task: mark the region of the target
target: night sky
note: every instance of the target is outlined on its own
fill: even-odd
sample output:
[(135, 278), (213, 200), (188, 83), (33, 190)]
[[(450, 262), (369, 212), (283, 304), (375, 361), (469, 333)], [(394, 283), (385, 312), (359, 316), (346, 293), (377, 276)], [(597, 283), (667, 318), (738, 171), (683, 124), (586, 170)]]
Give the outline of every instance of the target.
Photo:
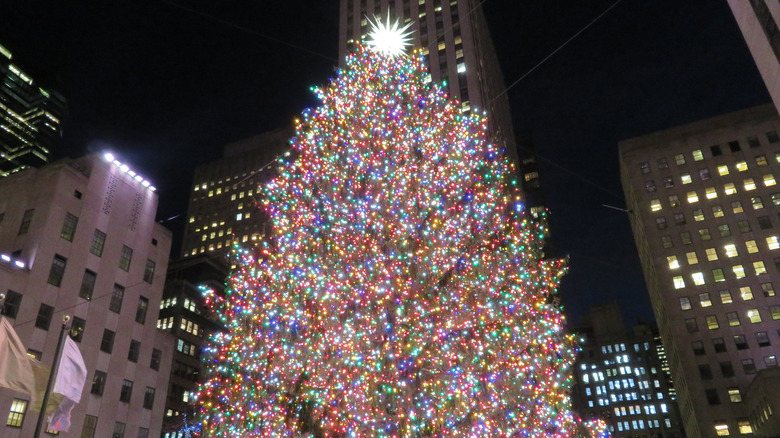
[[(628, 323), (653, 318), (626, 213), (601, 206), (625, 207), (619, 181), (617, 141), (771, 101), (725, 1), (697, 0), (593, 0), (487, 0), (483, 3), (505, 77), (512, 107), (516, 130), (530, 133), (541, 162), (541, 176), (552, 218), (553, 244), (557, 253), (570, 255), (571, 270), (563, 280), (562, 293), (567, 314), (576, 323), (591, 305), (618, 300)], [(161, 203), (157, 217), (178, 234), (183, 226), (181, 218), (166, 220), (185, 211), (193, 167), (219, 157), (223, 145), (288, 124), (305, 108), (317, 104), (309, 87), (326, 84), (337, 66), (338, 1), (122, 0), (99, 2), (80, 0), (11, 0), (0, 3), (0, 43), (14, 52), (14, 61), (42, 85), (60, 91), (68, 101), (71, 114), (65, 126), (64, 155), (77, 157), (89, 151), (110, 149), (158, 186)], [(603, 16), (528, 75), (535, 66), (614, 4)]]

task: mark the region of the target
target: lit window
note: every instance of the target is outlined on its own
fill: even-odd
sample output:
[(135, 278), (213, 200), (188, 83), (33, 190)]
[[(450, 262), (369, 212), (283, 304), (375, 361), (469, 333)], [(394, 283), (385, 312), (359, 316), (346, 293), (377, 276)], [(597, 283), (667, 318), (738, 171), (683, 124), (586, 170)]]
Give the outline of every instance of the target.
[(764, 207), (763, 204), (761, 197), (757, 196), (755, 197), (751, 197), (751, 203), (752, 205), (754, 210), (762, 209)]
[(739, 433), (743, 435), (748, 435), (753, 433), (753, 432), (752, 428), (748, 419), (744, 418), (742, 419), (738, 419), (738, 425)]
[(725, 276), (722, 269), (721, 268), (717, 268), (712, 270), (713, 275), (715, 283), (716, 282), (721, 282), (725, 281)]
[(679, 302), (680, 300), (680, 305), (682, 310), (689, 310), (692, 308), (690, 300), (688, 297), (680, 297)]
[(716, 315), (708, 315), (706, 316), (705, 317), (705, 321), (709, 330), (714, 330), (719, 328), (719, 323), (718, 323)]
[(751, 178), (747, 178), (743, 180), (743, 185), (746, 191), (750, 191), (755, 189), (756, 187), (754, 180)]
[(725, 216), (722, 208), (720, 205), (716, 205), (712, 207), (713, 217), (717, 217), (716, 218)]
[(695, 272), (691, 274), (693, 281), (695, 285), (701, 285), (705, 284), (703, 273), (699, 272)]
[[(686, 163), (685, 158), (683, 154), (676, 154), (674, 157), (675, 161), (678, 166), (683, 165)], [(780, 162), (780, 154), (778, 157), (778, 162)]]
[(772, 186), (776, 184), (775, 178), (774, 178), (773, 174), (767, 174), (763, 176), (764, 184), (766, 187)]
[(752, 290), (750, 286), (745, 286), (740, 288), (740, 295), (744, 302), (745, 301), (749, 301), (753, 299), (753, 295)]
[(731, 294), (729, 290), (720, 290), (719, 293), (721, 301), (724, 304), (728, 304), (733, 302)]
[(24, 418), (28, 404), (28, 400), (17, 399), (13, 399), (7, 420), (6, 425), (12, 427), (21, 428), (23, 423)]
[(724, 248), (726, 256), (730, 258), (739, 256), (735, 244), (729, 244), (724, 246)]
[(676, 256), (672, 255), (673, 256), (667, 256), (667, 258), (668, 264), (670, 269), (678, 269), (680, 266), (679, 261), (678, 261)]
[(739, 389), (735, 387), (731, 387), (733, 388), (728, 388), (728, 392), (730, 400), (733, 403), (738, 403), (742, 401), (741, 395)]
[(733, 201), (731, 204), (732, 208), (732, 212), (735, 214), (740, 213), (742, 213), (744, 210), (742, 206), (741, 201)]
[(757, 262), (753, 262), (753, 265), (756, 275), (759, 275), (767, 273), (767, 271), (763, 261), (755, 261)]
[(771, 195), (772, 203), (775, 205), (780, 205), (780, 193), (772, 193)]
[(680, 289), (685, 287), (685, 284), (682, 276), (674, 276), (673, 279), (675, 289)]
[(696, 150), (692, 151), (692, 154), (694, 161), (700, 161), (704, 159), (703, 154), (701, 150)]
[(761, 284), (762, 291), (764, 296), (767, 297), (771, 297), (775, 296), (775, 293), (772, 282), (766, 282)]
[(698, 209), (693, 211), (693, 217), (695, 221), (702, 221), (705, 219), (703, 213), (701, 209)]
[(717, 169), (720, 176), (724, 176), (729, 174), (729, 170), (727, 165), (722, 165), (717, 167)]
[(706, 248), (705, 251), (708, 261), (714, 261), (718, 260), (718, 256), (716, 252), (715, 248)]
[(683, 174), (681, 174), (681, 180), (682, 184), (688, 184), (692, 183), (692, 179), (690, 175), (691, 174), (685, 173)]
[(704, 308), (712, 306), (712, 304), (709, 293), (703, 293), (699, 294), (699, 299), (701, 307)]
[(780, 248), (780, 241), (777, 236), (771, 236), (766, 238), (767, 245), (769, 250), (775, 250), (779, 248)]
[(698, 263), (698, 259), (696, 253), (696, 252), (691, 251), (693, 252), (690, 252), (686, 253), (687, 261), (689, 265), (693, 265)]
[(737, 279), (740, 279), (745, 277), (745, 271), (743, 266), (741, 265), (735, 265), (731, 267)]
[(746, 312), (748, 319), (749, 319), (751, 323), (760, 323), (762, 320), (759, 312), (758, 309), (750, 309)]
[(724, 185), (724, 191), (725, 195), (731, 195), (736, 193), (736, 189), (734, 184), (732, 183), (727, 183), (725, 184)]
[(750, 240), (745, 242), (746, 248), (748, 253), (754, 253), (758, 252), (758, 248), (756, 243), (755, 240)]
[(748, 170), (748, 167), (746, 162), (745, 161), (741, 161), (737, 163), (736, 164), (735, 168), (740, 172), (742, 172)]
[(717, 193), (714, 187), (709, 187), (705, 189), (705, 195), (707, 199), (713, 199), (718, 197)]
[[(660, 200), (660, 199), (655, 198), (657, 199), (652, 199), (650, 203), (651, 211), (656, 212), (654, 211), (658, 211), (662, 209), (662, 206)], [(241, 219), (239, 218), (238, 218), (239, 220)]]
[(687, 193), (687, 200), (689, 204), (698, 202), (698, 195), (695, 191), (691, 191)]
[(737, 312), (727, 312), (726, 315), (729, 325), (729, 326), (733, 327), (741, 325)]

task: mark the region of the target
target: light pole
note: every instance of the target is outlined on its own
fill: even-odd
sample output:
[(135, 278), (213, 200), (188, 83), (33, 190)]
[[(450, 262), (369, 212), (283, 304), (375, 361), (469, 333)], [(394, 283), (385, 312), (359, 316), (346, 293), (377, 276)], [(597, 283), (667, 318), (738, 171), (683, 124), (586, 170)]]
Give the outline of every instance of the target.
[(55, 354), (47, 384), (38, 418), (36, 428), (33, 437), (36, 438), (40, 438), (40, 435), (45, 417), (48, 401), (56, 372), (58, 371), (60, 358), (62, 351), (62, 347), (64, 335), (71, 328), (66, 325), (70, 320), (70, 315), (63, 315), (63, 322), (59, 336)]

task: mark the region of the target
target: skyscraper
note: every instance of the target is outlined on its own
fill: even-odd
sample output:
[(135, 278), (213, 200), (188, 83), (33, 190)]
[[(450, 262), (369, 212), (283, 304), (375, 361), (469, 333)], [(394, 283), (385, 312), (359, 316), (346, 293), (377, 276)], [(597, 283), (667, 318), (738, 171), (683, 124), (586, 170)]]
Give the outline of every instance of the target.
[(13, 54), (0, 44), (0, 178), (28, 167), (38, 167), (47, 163), (51, 157), (51, 150), (62, 133), (62, 125), (67, 114), (66, 100), (56, 91), (42, 88), (18, 66), (11, 62)]
[(780, 113), (780, 2), (769, 0), (728, 0), (729, 4), (761, 75), (775, 104), (776, 109)]
[(780, 118), (770, 104), (626, 140), (620, 143), (621, 177), (632, 227), (655, 315), (668, 356), (686, 431), (688, 438), (750, 435), (752, 431), (747, 404), (743, 402), (749, 384), (762, 369), (778, 366), (780, 351), (780, 302), (775, 289), (780, 285), (780, 190), (775, 175), (780, 176)]
[(503, 146), (517, 165), (517, 155), (515, 138), (508, 99), (505, 93), (505, 84), (486, 21), (478, 1), (474, 0), (340, 0), (340, 15), (339, 52), (342, 63), (347, 52), (370, 31), (370, 20), (398, 20), (399, 25), (411, 25), (413, 47), (422, 48), (432, 79), (435, 83), (445, 83), (449, 95), (459, 99), (464, 111), (488, 111), (490, 139)]

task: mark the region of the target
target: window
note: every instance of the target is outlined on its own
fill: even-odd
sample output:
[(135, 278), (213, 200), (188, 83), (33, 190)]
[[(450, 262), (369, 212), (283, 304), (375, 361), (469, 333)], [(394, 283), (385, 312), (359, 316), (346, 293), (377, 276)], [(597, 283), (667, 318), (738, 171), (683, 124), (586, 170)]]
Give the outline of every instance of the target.
[(703, 365), (698, 365), (698, 368), (701, 380), (712, 380), (713, 376), (710, 366), (706, 364), (701, 364)]
[(34, 213), (34, 209), (29, 209), (24, 212), (18, 233), (20, 235), (26, 234), (29, 230)]
[(696, 191), (689, 191), (686, 196), (688, 204), (692, 204), (698, 202), (699, 199)]
[(704, 355), (705, 353), (704, 345), (702, 341), (693, 341), (692, 343), (692, 347), (694, 354), (694, 355), (698, 356), (700, 355)]
[(746, 248), (748, 253), (752, 254), (758, 252), (758, 248), (757, 243), (753, 240), (749, 240), (745, 242)]
[(148, 428), (139, 427), (137, 438), (148, 438), (149, 430)]
[(656, 218), (657, 229), (662, 230), (667, 228), (668, 226), (667, 222), (665, 217), (660, 217)]
[(735, 214), (744, 212), (744, 210), (742, 206), (741, 201), (733, 201), (731, 204), (732, 208), (732, 212)]
[(720, 370), (723, 377), (726, 378), (732, 377), (735, 375), (733, 367), (730, 361), (726, 361), (724, 362), (720, 362), (719, 365)]
[(743, 266), (741, 265), (735, 265), (731, 267), (737, 279), (740, 279), (745, 277), (745, 271)]
[(724, 215), (724, 213), (722, 207), (719, 205), (714, 205), (716, 206), (712, 206), (712, 209), (713, 217), (723, 217)]
[(682, 213), (674, 213), (674, 219), (676, 224), (678, 225), (682, 225), (686, 224), (686, 220), (684, 214)]
[(766, 133), (767, 140), (771, 143), (775, 143), (780, 142), (780, 136), (779, 138), (777, 132), (773, 130)]
[(754, 210), (762, 209), (764, 207), (763, 204), (762, 200), (760, 196), (755, 196), (757, 197), (751, 197), (751, 203), (753, 207)]
[(685, 318), (685, 323), (688, 333), (694, 333), (699, 331), (698, 328), (695, 318), (687, 318), (686, 320)]
[(670, 176), (666, 177), (665, 176), (663, 180), (664, 184), (664, 187), (667, 188), (673, 188), (674, 186), (674, 182), (672, 177)]
[(765, 356), (764, 360), (767, 367), (777, 367), (778, 365), (777, 357), (774, 355), (770, 355), (772, 356)]
[(671, 236), (666, 235), (668, 236), (661, 236), (661, 240), (663, 248), (671, 248), (673, 247), (673, 243), (671, 237)]
[(710, 149), (713, 157), (722, 155), (722, 153), (721, 149), (719, 145), (714, 145), (710, 146)]
[(718, 256), (715, 249), (713, 248), (706, 248), (705, 251), (708, 261), (714, 261), (718, 260)]
[(18, 399), (14, 398), (12, 402), (10, 409), (6, 425), (11, 427), (22, 428), (23, 422), (28, 404), (27, 400)]
[(720, 268), (716, 268), (712, 270), (713, 276), (715, 282), (724, 282), (725, 280), (725, 276), (722, 269)]
[(151, 259), (147, 259), (143, 280), (144, 281), (150, 284), (152, 284), (156, 267), (156, 263), (152, 260)]
[(672, 207), (676, 207), (680, 206), (679, 198), (678, 195), (670, 195), (668, 198), (670, 206)]
[(731, 235), (729, 226), (726, 224), (722, 224), (718, 226), (719, 233), (721, 237), (727, 237)]
[(67, 263), (67, 259), (57, 254), (54, 255), (48, 278), (48, 283), (58, 287), (61, 285)]
[(676, 269), (680, 268), (680, 265), (678, 260), (676, 256), (672, 255), (671, 256), (667, 256), (667, 260), (669, 268), (670, 269)]
[(153, 349), (152, 352), (150, 363), (149, 367), (154, 370), (159, 370), (162, 355), (162, 351), (158, 349)]
[(741, 150), (741, 148), (739, 142), (735, 140), (736, 141), (732, 141), (728, 142), (729, 148), (731, 152), (737, 152)]
[(109, 304), (109, 310), (116, 313), (120, 313), (122, 305), (125, 288), (120, 285), (115, 283), (112, 294)]
[(716, 405), (720, 404), (720, 402), (718, 394), (716, 389), (706, 389), (705, 392), (706, 397), (709, 405)]
[(724, 192), (726, 196), (731, 195), (736, 193), (735, 185), (732, 183), (728, 183), (724, 184)]
[(725, 421), (718, 421), (720, 422), (716, 422), (714, 427), (716, 432), (717, 437), (718, 436), (729, 436), (729, 428)]
[(689, 310), (692, 308), (690, 300), (688, 297), (681, 297), (679, 298), (681, 309), (684, 310)]
[(701, 150), (696, 150), (692, 151), (692, 154), (694, 161), (700, 161), (704, 159), (703, 154)]
[(667, 169), (668, 167), (668, 162), (666, 158), (661, 158), (657, 159), (657, 164), (659, 169)]
[(120, 422), (116, 422), (114, 428), (111, 438), (124, 438), (125, 427), (125, 423)]
[(760, 146), (760, 143), (757, 137), (755, 136), (751, 136), (747, 138), (747, 141), (749, 145), (751, 148), (758, 147)]
[(101, 258), (103, 251), (105, 243), (106, 234), (96, 228), (94, 231), (92, 240), (90, 246), (90, 253), (91, 253)]
[(683, 185), (692, 183), (692, 179), (689, 173), (684, 173), (680, 175), (681, 179), (681, 182)]
[(749, 435), (753, 433), (753, 430), (748, 419), (746, 418), (737, 418), (739, 433), (742, 435)]
[(644, 162), (640, 163), (640, 169), (643, 174), (651, 173), (650, 172), (650, 167), (648, 162)]
[(746, 161), (741, 161), (736, 163), (735, 168), (740, 172), (742, 172), (748, 170), (748, 167)]
[(682, 276), (675, 276), (674, 278), (673, 276), (673, 281), (675, 289), (681, 289), (685, 287), (685, 283)]
[(745, 286), (740, 288), (740, 295), (743, 301), (749, 301), (754, 299), (753, 295), (752, 290), (750, 286)]
[(100, 350), (109, 354), (112, 353), (115, 336), (115, 332), (107, 329), (104, 330), (101, 342)]
[(758, 309), (753, 308), (755, 309), (750, 309), (746, 312), (747, 316), (751, 323), (760, 323), (762, 320)]
[(71, 338), (76, 342), (81, 342), (85, 328), (86, 322), (85, 320), (79, 317), (74, 317), (71, 325), (70, 334)]
[(713, 305), (712, 304), (709, 293), (701, 293), (700, 295), (699, 293), (699, 298), (700, 304), (702, 308), (710, 307)]
[(711, 178), (710, 172), (708, 168), (703, 168), (699, 170), (700, 179), (703, 181), (707, 180)]
[(697, 255), (695, 251), (693, 251), (686, 253), (686, 255), (687, 261), (689, 265), (694, 265), (698, 263), (698, 259)]
[(123, 381), (119, 399), (121, 403), (122, 402), (128, 402), (131, 400), (133, 385), (133, 381), (125, 379)]
[(771, 196), (772, 203), (775, 205), (780, 205), (780, 192), (775, 192), (777, 193), (772, 193)]
[(94, 438), (97, 424), (98, 417), (90, 415), (86, 415), (85, 418), (81, 434), (81, 438)]
[(133, 250), (129, 246), (123, 245), (120, 256), (118, 266), (121, 270), (128, 271), (130, 266)]
[(145, 321), (147, 313), (149, 301), (148, 298), (141, 296), (139, 299), (135, 319), (136, 322), (143, 324)]
[(138, 361), (140, 350), (141, 345), (140, 341), (134, 340), (135, 339), (131, 340), (129, 349), (128, 354), (128, 360), (135, 363)]
[(661, 204), (660, 199), (656, 198), (651, 200), (650, 204), (650, 208), (652, 212), (660, 211), (662, 209), (662, 205)]
[(761, 230), (762, 229), (768, 229), (772, 227), (771, 222), (771, 221), (768, 216), (760, 216), (756, 218), (759, 224)]
[(768, 187), (776, 184), (775, 178), (774, 178), (773, 174), (767, 174), (763, 176), (764, 186)]
[(51, 306), (45, 304), (41, 304), (36, 318), (35, 327), (48, 331), (50, 326), (52, 315), (53, 317), (54, 308)]
[(724, 304), (728, 304), (733, 302), (732, 297), (729, 290), (720, 290), (719, 293), (721, 301)]
[(102, 396), (105, 388), (105, 384), (107, 379), (107, 374), (102, 371), (96, 370), (93, 376), (91, 390), (90, 392), (95, 395)]
[(743, 186), (746, 191), (751, 191), (755, 189), (756, 188), (756, 184), (752, 178), (747, 178), (743, 180)]
[(754, 335), (756, 335), (757, 342), (760, 348), (761, 347), (769, 346), (771, 345), (767, 332), (758, 332)]
[(741, 394), (738, 388), (736, 387), (731, 387), (727, 389), (731, 403), (737, 403), (742, 402), (742, 399)]
[(85, 299), (90, 300), (92, 297), (96, 280), (96, 273), (89, 270), (85, 270), (82, 281), (79, 293), (80, 297)]
[(725, 255), (730, 258), (736, 257), (738, 256), (738, 252), (735, 244), (728, 244), (724, 246)]
[(2, 307), (2, 311), (0, 313), (1, 314), (9, 318), (16, 318), (21, 302), (22, 298), (22, 294), (11, 290), (6, 291), (6, 297)]
[(699, 235), (702, 241), (707, 241), (711, 240), (711, 236), (710, 232), (708, 228), (703, 228), (698, 230), (699, 231)]
[(730, 326), (739, 326), (741, 323), (738, 316), (737, 312), (727, 312), (726, 315), (729, 325)]
[(761, 284), (762, 291), (765, 297), (771, 297), (775, 296), (775, 293), (772, 282), (767, 282)]
[(743, 350), (748, 349), (748, 345), (746, 339), (744, 335), (734, 335), (734, 340), (737, 350)]
[(738, 227), (741, 233), (746, 233), (751, 231), (751, 229), (748, 221), (746, 220), (739, 220), (738, 223)]
[(724, 339), (719, 337), (720, 338), (714, 338), (712, 339), (714, 350), (716, 353), (720, 353), (728, 351), (727, 350), (726, 345)]
[(729, 170), (727, 165), (721, 165), (717, 167), (718, 172), (720, 176), (724, 176), (729, 174)]
[(718, 196), (716, 191), (714, 187), (707, 187), (705, 190), (705, 197), (708, 199), (714, 199)]
[(143, 406), (146, 409), (152, 409), (154, 402), (155, 392), (155, 388), (150, 387), (146, 387), (146, 390), (144, 395)]
[(70, 213), (66, 213), (66, 215), (61, 232), (61, 238), (72, 242), (74, 237), (78, 222), (78, 217)]
[(755, 261), (757, 262), (753, 262), (753, 266), (756, 275), (759, 275), (767, 273), (767, 271), (765, 265), (763, 261)]
[(753, 359), (743, 359), (742, 362), (744, 372), (749, 375), (754, 374), (756, 374), (756, 368)]
[(692, 212), (694, 220), (695, 221), (702, 221), (705, 219), (703, 213), (704, 212), (700, 209), (697, 209)]
[(686, 245), (692, 244), (692, 240), (690, 232), (686, 232), (688, 231), (680, 233), (680, 237), (683, 244)]
[(714, 330), (719, 328), (719, 324), (716, 315), (709, 315), (705, 316), (705, 321), (709, 330)]
[(674, 157), (675, 161), (678, 166), (683, 165), (686, 163), (685, 159), (683, 154), (676, 154)]

